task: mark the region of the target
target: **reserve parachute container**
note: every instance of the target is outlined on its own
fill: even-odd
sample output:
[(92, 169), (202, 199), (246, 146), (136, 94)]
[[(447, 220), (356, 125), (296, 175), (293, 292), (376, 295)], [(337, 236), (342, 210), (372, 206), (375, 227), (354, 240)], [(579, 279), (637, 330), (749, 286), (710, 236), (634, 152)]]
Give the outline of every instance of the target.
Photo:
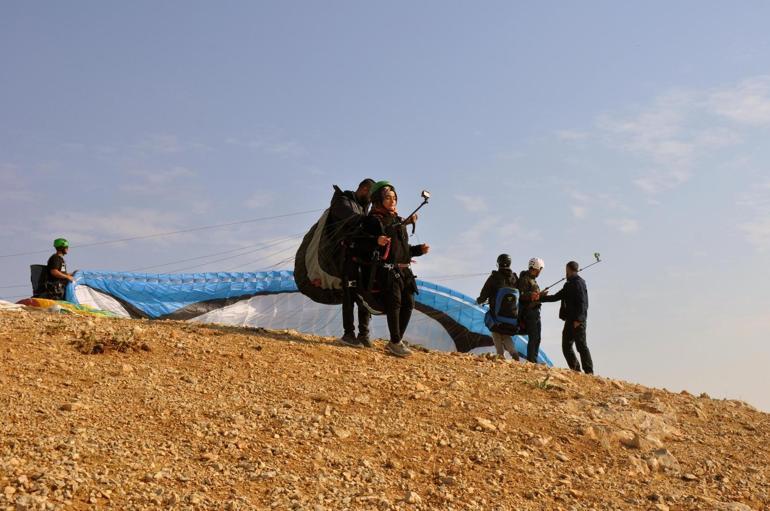
[(294, 276), (298, 290), (313, 301), (322, 304), (341, 304), (343, 296), (342, 283), (342, 238), (338, 236), (330, 236), (329, 213), (327, 209), (304, 237), (295, 256)]
[[(338, 336), (342, 334), (341, 306), (316, 302), (300, 292), (293, 271), (240, 272), (165, 274), (135, 273), (84, 270), (75, 273), (75, 282), (67, 286), (67, 300), (76, 304), (86, 305), (127, 318), (167, 319), (281, 330), (286, 329), (323, 336)], [(472, 298), (440, 285), (418, 279), (415, 311), (405, 337), (408, 342), (433, 350), (481, 353), (493, 351), (493, 343), (484, 322), (486, 307), (478, 306)], [(384, 317), (372, 317), (371, 337), (388, 339), (387, 324)], [(520, 354), (526, 357), (526, 337), (515, 336), (515, 345)], [(551, 365), (550, 359), (540, 350), (539, 361)]]
[[(345, 259), (345, 243), (360, 228), (360, 217), (353, 216), (346, 220), (334, 220), (331, 215), (331, 206), (321, 216), (305, 235), (294, 258), (294, 277), (299, 291), (313, 301), (323, 304), (341, 304), (343, 300), (343, 263)], [(332, 205), (347, 194), (335, 185)]]

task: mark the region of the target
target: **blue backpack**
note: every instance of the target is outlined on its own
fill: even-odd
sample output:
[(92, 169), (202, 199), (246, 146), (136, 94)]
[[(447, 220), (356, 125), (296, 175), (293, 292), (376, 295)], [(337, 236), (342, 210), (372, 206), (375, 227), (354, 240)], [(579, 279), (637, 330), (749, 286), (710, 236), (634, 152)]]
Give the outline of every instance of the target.
[(485, 315), (485, 325), (492, 331), (505, 334), (513, 335), (517, 333), (519, 324), (519, 300), (520, 294), (517, 289), (509, 287), (502, 287), (497, 292), (495, 300), (494, 310), (490, 309)]

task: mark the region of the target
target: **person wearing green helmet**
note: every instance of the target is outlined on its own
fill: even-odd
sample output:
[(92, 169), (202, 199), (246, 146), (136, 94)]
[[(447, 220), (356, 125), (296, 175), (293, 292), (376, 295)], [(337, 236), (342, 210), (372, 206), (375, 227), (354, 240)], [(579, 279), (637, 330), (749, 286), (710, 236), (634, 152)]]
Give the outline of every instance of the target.
[(373, 196), (379, 192), (382, 188), (387, 187), (392, 187), (391, 183), (389, 181), (385, 180), (380, 180), (382, 181), (378, 181), (371, 185), (370, 192), (370, 197)]
[[(431, 248), (426, 244), (410, 245), (406, 226), (408, 222), (412, 222), (417, 218), (402, 219), (397, 212), (397, 192), (391, 183), (380, 181), (372, 187), (372, 210), (363, 222), (362, 229), (366, 236), (361, 238), (359, 242), (361, 254), (369, 254), (364, 258), (371, 286), (367, 291), (377, 290), (378, 299), (382, 305), (387, 318), (390, 340), (386, 347), (387, 352), (398, 357), (409, 357), (412, 352), (405, 346), (403, 339), (415, 305), (414, 295), (417, 291), (416, 279), (410, 268), (412, 258), (427, 254)], [(364, 300), (363, 296), (359, 294), (360, 299)]]
[(63, 238), (57, 238), (53, 244), (56, 251), (48, 260), (43, 276), (44, 281), (42, 286), (43, 290), (41, 297), (56, 300), (64, 300), (66, 288), (68, 282), (74, 282), (74, 277), (67, 272), (66, 262), (64, 257), (68, 252), (69, 244), (67, 240)]

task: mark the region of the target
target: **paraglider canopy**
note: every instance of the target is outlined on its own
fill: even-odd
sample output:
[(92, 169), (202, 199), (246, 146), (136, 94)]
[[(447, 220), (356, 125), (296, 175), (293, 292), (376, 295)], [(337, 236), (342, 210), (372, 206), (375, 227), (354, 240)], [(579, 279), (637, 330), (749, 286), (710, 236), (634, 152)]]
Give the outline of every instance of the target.
[[(292, 271), (198, 273), (186, 274), (159, 274), (91, 271), (85, 270), (75, 274), (75, 283), (68, 286), (67, 299), (73, 303), (88, 305), (124, 317), (185, 320), (274, 329), (288, 329), (324, 336), (339, 336), (341, 332), (340, 307), (316, 303), (298, 291)], [(409, 342), (439, 351), (484, 352), (491, 351), (493, 343), (484, 322), (485, 308), (478, 306), (472, 298), (444, 286), (419, 280), (415, 312), (405, 339)], [(371, 333), (374, 338), (387, 338), (387, 325), (384, 318), (378, 317), (372, 320)], [(517, 337), (516, 343), (519, 353), (526, 354), (526, 338)], [(541, 350), (539, 360), (550, 365), (550, 360)]]

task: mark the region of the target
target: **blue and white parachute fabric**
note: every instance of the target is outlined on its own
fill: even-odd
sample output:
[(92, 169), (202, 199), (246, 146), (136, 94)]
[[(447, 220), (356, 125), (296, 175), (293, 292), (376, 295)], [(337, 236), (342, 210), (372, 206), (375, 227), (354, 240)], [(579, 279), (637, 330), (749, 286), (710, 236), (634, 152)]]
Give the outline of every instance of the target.
[[(323, 336), (338, 336), (342, 334), (341, 306), (316, 303), (298, 291), (292, 271), (165, 274), (133, 273), (85, 270), (75, 273), (75, 283), (67, 288), (67, 300), (77, 304), (87, 305), (128, 318), (169, 319), (252, 327), (280, 330), (287, 329)], [(479, 354), (494, 351), (492, 341), (484, 322), (485, 307), (478, 306), (472, 298), (440, 285), (418, 280), (415, 310), (405, 337), (408, 342), (433, 350), (470, 352)], [(372, 317), (371, 333), (374, 338), (388, 338), (385, 317)], [(520, 354), (526, 355), (526, 336), (517, 336), (513, 339)], [(553, 365), (545, 353), (540, 351), (539, 362)]]

